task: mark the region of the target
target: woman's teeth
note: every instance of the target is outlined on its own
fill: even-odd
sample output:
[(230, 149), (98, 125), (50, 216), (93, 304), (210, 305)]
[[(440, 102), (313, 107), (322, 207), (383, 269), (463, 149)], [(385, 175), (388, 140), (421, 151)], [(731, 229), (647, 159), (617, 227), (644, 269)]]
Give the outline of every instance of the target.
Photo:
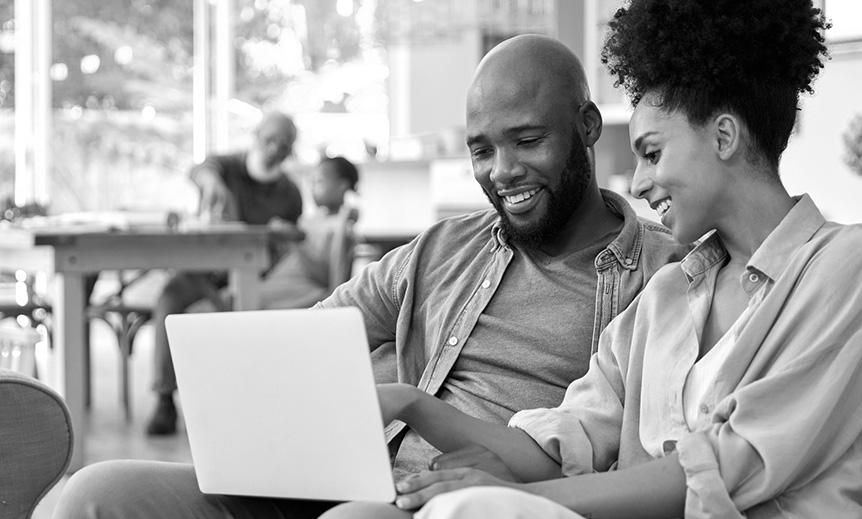
[(505, 202), (512, 204), (516, 204), (524, 201), (530, 198), (538, 192), (539, 188), (520, 193), (514, 195), (504, 196)]
[(659, 216), (659, 217), (663, 217), (671, 207), (671, 203), (669, 199), (662, 200), (657, 206), (656, 210)]

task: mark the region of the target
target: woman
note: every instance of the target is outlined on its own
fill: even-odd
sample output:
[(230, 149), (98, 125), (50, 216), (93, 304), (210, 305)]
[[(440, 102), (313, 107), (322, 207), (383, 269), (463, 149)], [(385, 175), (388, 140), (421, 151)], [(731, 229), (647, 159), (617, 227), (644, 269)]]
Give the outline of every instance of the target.
[(445, 453), (431, 470), (401, 484), (396, 507), (356, 503), (336, 507), (323, 517), (402, 517), (419, 508), (416, 517), (748, 517), (861, 517), (862, 509), (862, 335), (861, 228), (826, 222), (809, 196), (791, 197), (778, 179), (779, 160), (792, 131), (800, 93), (812, 91), (811, 83), (823, 65), (825, 21), (809, 0), (635, 0), (614, 15), (602, 57), (635, 105), (629, 135), (637, 163), (631, 193), (648, 201), (679, 242), (701, 242), (681, 263), (669, 265), (656, 274), (637, 301), (606, 328), (587, 375), (571, 384), (560, 408), (522, 411), (504, 428), (473, 420), (409, 385), (380, 386), (383, 419), (402, 419)]

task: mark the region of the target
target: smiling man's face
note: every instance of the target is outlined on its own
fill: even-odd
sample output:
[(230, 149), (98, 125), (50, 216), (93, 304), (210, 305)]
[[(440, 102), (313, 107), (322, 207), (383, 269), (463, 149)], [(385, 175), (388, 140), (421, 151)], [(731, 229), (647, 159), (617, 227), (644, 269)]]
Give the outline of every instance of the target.
[(552, 78), (498, 73), (492, 67), (476, 79), (468, 95), (467, 110), (467, 140), (475, 177), (500, 215), (504, 229), (511, 240), (530, 247), (537, 247), (551, 242), (566, 225), (583, 199), (591, 179), (591, 167), (585, 144), (576, 129), (577, 110), (569, 92), (561, 93)]

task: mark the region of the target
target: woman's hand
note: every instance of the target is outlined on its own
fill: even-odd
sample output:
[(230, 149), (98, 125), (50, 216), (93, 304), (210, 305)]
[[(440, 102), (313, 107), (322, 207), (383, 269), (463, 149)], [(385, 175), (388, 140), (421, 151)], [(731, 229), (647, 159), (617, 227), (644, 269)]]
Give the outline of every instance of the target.
[(473, 486), (503, 486), (513, 488), (520, 488), (519, 484), (500, 479), (480, 470), (471, 468), (457, 468), (444, 470), (424, 471), (397, 484), (396, 488), (400, 495), (396, 498), (395, 505), (404, 510), (413, 510), (422, 506), (433, 497), (439, 494)]
[(481, 445), (471, 444), (466, 447), (438, 455), (429, 464), (429, 469), (436, 471), (459, 468), (470, 468), (479, 470), (506, 481), (521, 482), (518, 477), (514, 475), (509, 466), (504, 462), (500, 456)]

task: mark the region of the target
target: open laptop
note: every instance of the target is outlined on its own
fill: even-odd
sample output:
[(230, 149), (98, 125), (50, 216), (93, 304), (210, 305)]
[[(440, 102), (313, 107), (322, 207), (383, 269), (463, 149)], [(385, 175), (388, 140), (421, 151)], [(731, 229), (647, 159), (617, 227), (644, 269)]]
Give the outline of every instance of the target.
[(283, 310), (180, 314), (167, 316), (166, 325), (179, 388), (179, 395), (200, 489), (205, 493), (324, 500), (393, 502), (395, 490), (362, 316), (355, 307), (323, 310)]

